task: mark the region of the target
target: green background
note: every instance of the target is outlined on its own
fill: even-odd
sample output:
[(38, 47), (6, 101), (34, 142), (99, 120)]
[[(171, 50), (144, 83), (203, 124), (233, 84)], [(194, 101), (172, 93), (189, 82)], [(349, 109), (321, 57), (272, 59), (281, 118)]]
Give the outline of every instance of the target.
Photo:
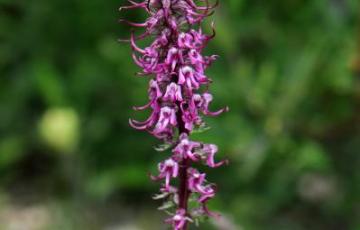
[[(219, 54), (220, 58), (206, 73), (213, 79), (214, 109), (226, 105), (232, 109), (220, 117), (206, 119), (212, 129), (195, 137), (206, 142), (219, 144), (219, 158), (229, 158), (231, 162), (229, 166), (207, 171), (210, 180), (219, 184), (218, 196), (210, 204), (211, 208), (223, 214), (223, 220), (204, 224), (198, 229), (248, 230), (360, 230), (360, 4), (357, 0), (223, 0), (215, 15), (203, 25), (208, 32), (210, 20), (216, 20), (217, 36), (206, 49), (206, 54)], [(153, 147), (160, 143), (149, 135), (132, 129), (128, 125), (128, 118), (145, 118), (148, 113), (133, 112), (130, 107), (145, 103), (148, 79), (135, 77), (134, 73), (139, 70), (133, 63), (129, 45), (116, 42), (118, 37), (127, 38), (130, 32), (128, 27), (116, 23), (119, 18), (124, 17), (138, 21), (145, 20), (145, 15), (141, 11), (121, 12), (116, 11), (126, 1), (116, 0), (0, 0), (0, 229), (53, 230), (61, 229), (150, 230), (166, 229), (162, 222), (165, 215), (155, 209), (161, 204), (151, 199), (159, 185), (150, 181), (146, 173), (155, 172), (157, 163), (170, 153), (157, 153)]]

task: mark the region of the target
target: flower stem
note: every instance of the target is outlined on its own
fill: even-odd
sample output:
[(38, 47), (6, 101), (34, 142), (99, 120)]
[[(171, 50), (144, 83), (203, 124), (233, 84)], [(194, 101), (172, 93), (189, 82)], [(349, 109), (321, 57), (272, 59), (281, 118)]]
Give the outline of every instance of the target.
[[(187, 214), (188, 208), (188, 200), (190, 193), (189, 194), (187, 179), (188, 181), (187, 174), (187, 170), (189, 166), (189, 162), (190, 163), (188, 159), (184, 159), (182, 162), (180, 171), (180, 175), (179, 196), (179, 208), (184, 209), (186, 212)], [(182, 230), (186, 230), (187, 228), (187, 223), (186, 223), (183, 228)]]
[[(190, 165), (190, 162), (188, 158), (184, 158), (180, 164), (179, 180), (180, 179), (178, 192), (179, 196), (179, 207), (180, 209), (184, 209), (187, 214), (188, 211), (188, 201), (190, 193), (189, 189), (188, 188), (188, 177), (187, 172)], [(180, 103), (178, 103), (178, 107), (179, 109), (177, 112), (177, 118), (179, 134), (185, 133), (189, 134), (189, 131), (185, 128), (185, 124), (183, 120), (182, 119), (182, 112), (180, 108)], [(187, 222), (186, 222), (182, 229), (183, 230), (187, 230)]]

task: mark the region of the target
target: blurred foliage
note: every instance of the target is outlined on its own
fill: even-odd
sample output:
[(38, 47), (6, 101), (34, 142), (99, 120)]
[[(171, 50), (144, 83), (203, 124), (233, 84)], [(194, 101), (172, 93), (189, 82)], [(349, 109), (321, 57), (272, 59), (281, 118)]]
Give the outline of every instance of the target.
[[(215, 80), (212, 88), (215, 98), (214, 107), (229, 105), (232, 111), (218, 118), (207, 119), (212, 128), (205, 133), (194, 134), (195, 138), (218, 144), (221, 150), (219, 157), (227, 157), (232, 161), (228, 167), (209, 171), (210, 180), (219, 183), (219, 195), (210, 205), (222, 213), (234, 227), (227, 229), (272, 229), (283, 230), (360, 229), (360, 32), (360, 4), (358, 0), (291, 0), (285, 1), (230, 0), (221, 2), (221, 6), (211, 19), (216, 21), (217, 35), (205, 52), (219, 54), (221, 58), (207, 72)], [(118, 13), (116, 9), (126, 1), (40, 0), (33, 1), (17, 0), (0, 0), (0, 172), (1, 198), (1, 203), (22, 202), (50, 202), (50, 210), (68, 210), (56, 225), (53, 220), (50, 229), (100, 229), (104, 222), (127, 224), (130, 218), (141, 229), (160, 229), (161, 219), (154, 210), (159, 203), (151, 200), (151, 194), (156, 193), (157, 185), (149, 181), (147, 172), (155, 170), (157, 162), (166, 156), (151, 149), (159, 143), (145, 133), (138, 132), (128, 127), (128, 117), (146, 117), (132, 111), (131, 106), (146, 102), (147, 79), (133, 77), (138, 68), (132, 62), (128, 45), (117, 43), (117, 37), (129, 37), (129, 28), (116, 24), (118, 17), (128, 17), (139, 21), (145, 17), (141, 12)], [(204, 225), (199, 229), (223, 229), (215, 224)]]

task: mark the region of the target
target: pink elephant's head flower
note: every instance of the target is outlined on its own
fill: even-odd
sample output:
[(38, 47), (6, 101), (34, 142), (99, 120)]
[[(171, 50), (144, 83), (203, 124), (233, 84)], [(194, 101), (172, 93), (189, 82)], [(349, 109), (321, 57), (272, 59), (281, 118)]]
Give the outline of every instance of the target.
[(158, 167), (159, 173), (159, 175), (157, 176), (152, 176), (153, 181), (154, 180), (158, 180), (165, 179), (165, 190), (169, 191), (170, 189), (170, 182), (171, 178), (175, 178), (178, 176), (179, 170), (179, 166), (177, 162), (170, 158), (171, 159), (168, 159), (163, 162), (159, 163)]
[(186, 222), (191, 222), (192, 220), (188, 217), (186, 215), (186, 210), (184, 209), (178, 209), (175, 214), (175, 215), (165, 221), (167, 223), (173, 224), (172, 225), (174, 230), (182, 230), (186, 224)]
[[(147, 131), (155, 137), (165, 142), (163, 145), (173, 147), (172, 155), (158, 165), (158, 176), (150, 176), (154, 180), (164, 180), (163, 186), (156, 198), (170, 199), (165, 207), (174, 208), (175, 214), (165, 221), (172, 225), (174, 230), (181, 230), (186, 229), (187, 224), (192, 221), (192, 215), (196, 216), (201, 215), (213, 216), (206, 206), (207, 201), (215, 196), (216, 186), (207, 182), (205, 173), (201, 173), (194, 168), (195, 164), (202, 163), (213, 169), (222, 165), (227, 161), (215, 162), (214, 158), (218, 150), (217, 146), (213, 144), (205, 144), (201, 142), (192, 140), (191, 133), (204, 126), (203, 116), (217, 116), (229, 109), (226, 107), (214, 112), (209, 108), (214, 96), (208, 91), (212, 80), (206, 75), (206, 70), (218, 56), (214, 55), (207, 56), (203, 54), (203, 50), (209, 41), (215, 37), (214, 23), (211, 24), (212, 34), (204, 34), (200, 25), (206, 17), (210, 16), (217, 4), (210, 4), (208, 0), (146, 0), (139, 2), (128, 0), (131, 5), (121, 7), (120, 10), (142, 9), (148, 14), (148, 18), (143, 22), (131, 22), (123, 19), (119, 21), (136, 28), (143, 29), (143, 34), (135, 35), (132, 31), (129, 41), (133, 53), (132, 57), (141, 70), (137, 75), (151, 78), (149, 82), (148, 95), (149, 101), (143, 106), (134, 107), (135, 110), (151, 109), (150, 116), (142, 122), (130, 118), (130, 125), (135, 129)], [(152, 39), (147, 47), (142, 48), (136, 43), (147, 38)], [(196, 196), (197, 207), (189, 208), (188, 203), (191, 196)]]

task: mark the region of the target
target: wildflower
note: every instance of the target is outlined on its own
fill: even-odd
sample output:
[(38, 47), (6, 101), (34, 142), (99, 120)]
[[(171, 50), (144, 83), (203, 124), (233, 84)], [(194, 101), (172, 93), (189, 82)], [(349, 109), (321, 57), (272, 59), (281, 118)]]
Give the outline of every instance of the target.
[(170, 71), (172, 72), (174, 71), (176, 66), (177, 66), (178, 62), (183, 62), (181, 53), (180, 52), (176, 47), (173, 47), (169, 49), (167, 56), (165, 60), (165, 64), (169, 67), (170, 67)]
[(181, 85), (185, 85), (188, 90), (191, 91), (194, 89), (199, 89), (200, 84), (195, 77), (195, 74), (193, 69), (189, 66), (183, 66), (179, 71), (179, 77), (178, 84)]
[(162, 94), (162, 93), (159, 87), (157, 82), (153, 80), (151, 80), (149, 86), (148, 95), (149, 93), (149, 103), (143, 106), (138, 106), (133, 108), (136, 110), (143, 110), (151, 106), (156, 107), (158, 107), (154, 105), (157, 105), (156, 102), (157, 99), (161, 98)]
[(192, 48), (193, 41), (193, 37), (192, 35), (188, 33), (182, 33), (184, 32), (180, 33), (177, 43), (177, 45), (181, 48)]
[(192, 222), (192, 220), (188, 217), (186, 215), (186, 210), (184, 209), (178, 209), (173, 217), (170, 218), (165, 221), (167, 223), (171, 223), (173, 226), (174, 230), (182, 230), (188, 220), (188, 222)]
[(181, 87), (175, 83), (173, 82), (167, 86), (166, 93), (164, 95), (163, 99), (167, 101), (174, 102), (179, 101), (179, 102), (183, 101), (182, 93), (181, 91)]
[(188, 134), (184, 133), (180, 135), (180, 141), (178, 145), (173, 149), (174, 156), (180, 156), (179, 160), (180, 159), (184, 159), (189, 158), (194, 161), (198, 161), (198, 159), (195, 154), (194, 151), (194, 149), (200, 147), (200, 143), (192, 141), (191, 142), (188, 138)]
[(212, 144), (205, 144), (202, 150), (204, 154), (205, 152), (206, 158), (206, 163), (209, 167), (214, 168), (219, 167), (227, 162), (226, 160), (222, 161), (221, 161), (217, 163), (214, 162), (214, 157), (218, 150), (218, 147), (216, 145)]
[[(226, 107), (214, 112), (210, 111), (209, 107), (213, 97), (208, 88), (212, 82), (206, 74), (206, 69), (217, 59), (217, 55), (206, 56), (201, 53), (208, 43), (215, 35), (214, 25), (211, 23), (212, 35), (204, 34), (199, 24), (212, 13), (217, 4), (210, 5), (207, 0), (201, 2), (205, 3), (198, 5), (192, 0), (146, 0), (142, 2), (136, 2), (129, 0), (130, 4), (119, 9), (143, 9), (150, 15), (143, 23), (131, 22), (123, 19), (119, 21), (131, 26), (144, 29), (143, 33), (137, 36), (132, 32), (129, 41), (133, 52), (133, 60), (141, 69), (138, 76), (150, 76), (148, 94), (149, 102), (142, 106), (134, 107), (135, 110), (152, 109), (151, 113), (148, 119), (141, 121), (130, 119), (130, 124), (134, 129), (145, 130), (157, 138), (163, 141), (165, 146), (172, 147), (172, 156), (158, 164), (159, 175), (150, 177), (154, 180), (164, 180), (160, 193), (153, 198), (158, 199), (167, 199), (161, 209), (175, 207), (175, 214), (165, 222), (172, 224), (174, 230), (185, 230), (192, 219), (202, 216), (216, 216), (207, 209), (207, 202), (214, 197), (216, 192), (215, 185), (207, 182), (205, 173), (201, 173), (196, 169), (192, 167), (195, 163), (202, 163), (212, 168), (222, 166), (226, 161), (215, 162), (214, 157), (218, 150), (216, 145), (191, 140), (190, 136), (195, 129), (204, 125), (203, 116), (216, 116), (229, 109)], [(153, 40), (146, 48), (142, 48), (137, 45), (137, 41), (153, 36)], [(197, 203), (194, 207), (188, 208), (189, 199), (193, 194)], [(177, 183), (171, 182), (177, 179)]]
[(153, 180), (160, 180), (165, 178), (165, 189), (166, 191), (170, 191), (170, 181), (171, 177), (175, 178), (178, 176), (179, 168), (178, 163), (172, 159), (168, 159), (158, 165), (159, 175), (155, 177), (156, 176), (151, 176)]
[(172, 133), (172, 129), (177, 125), (176, 114), (175, 109), (167, 106), (161, 108), (159, 118), (157, 123), (153, 132), (155, 136), (156, 135), (159, 135), (163, 133)]
[(226, 107), (215, 112), (213, 112), (209, 111), (209, 105), (213, 99), (213, 96), (209, 93), (207, 92), (202, 95), (202, 104), (201, 108), (202, 112), (206, 115), (213, 116), (217, 116), (224, 112), (228, 111), (228, 107)]

